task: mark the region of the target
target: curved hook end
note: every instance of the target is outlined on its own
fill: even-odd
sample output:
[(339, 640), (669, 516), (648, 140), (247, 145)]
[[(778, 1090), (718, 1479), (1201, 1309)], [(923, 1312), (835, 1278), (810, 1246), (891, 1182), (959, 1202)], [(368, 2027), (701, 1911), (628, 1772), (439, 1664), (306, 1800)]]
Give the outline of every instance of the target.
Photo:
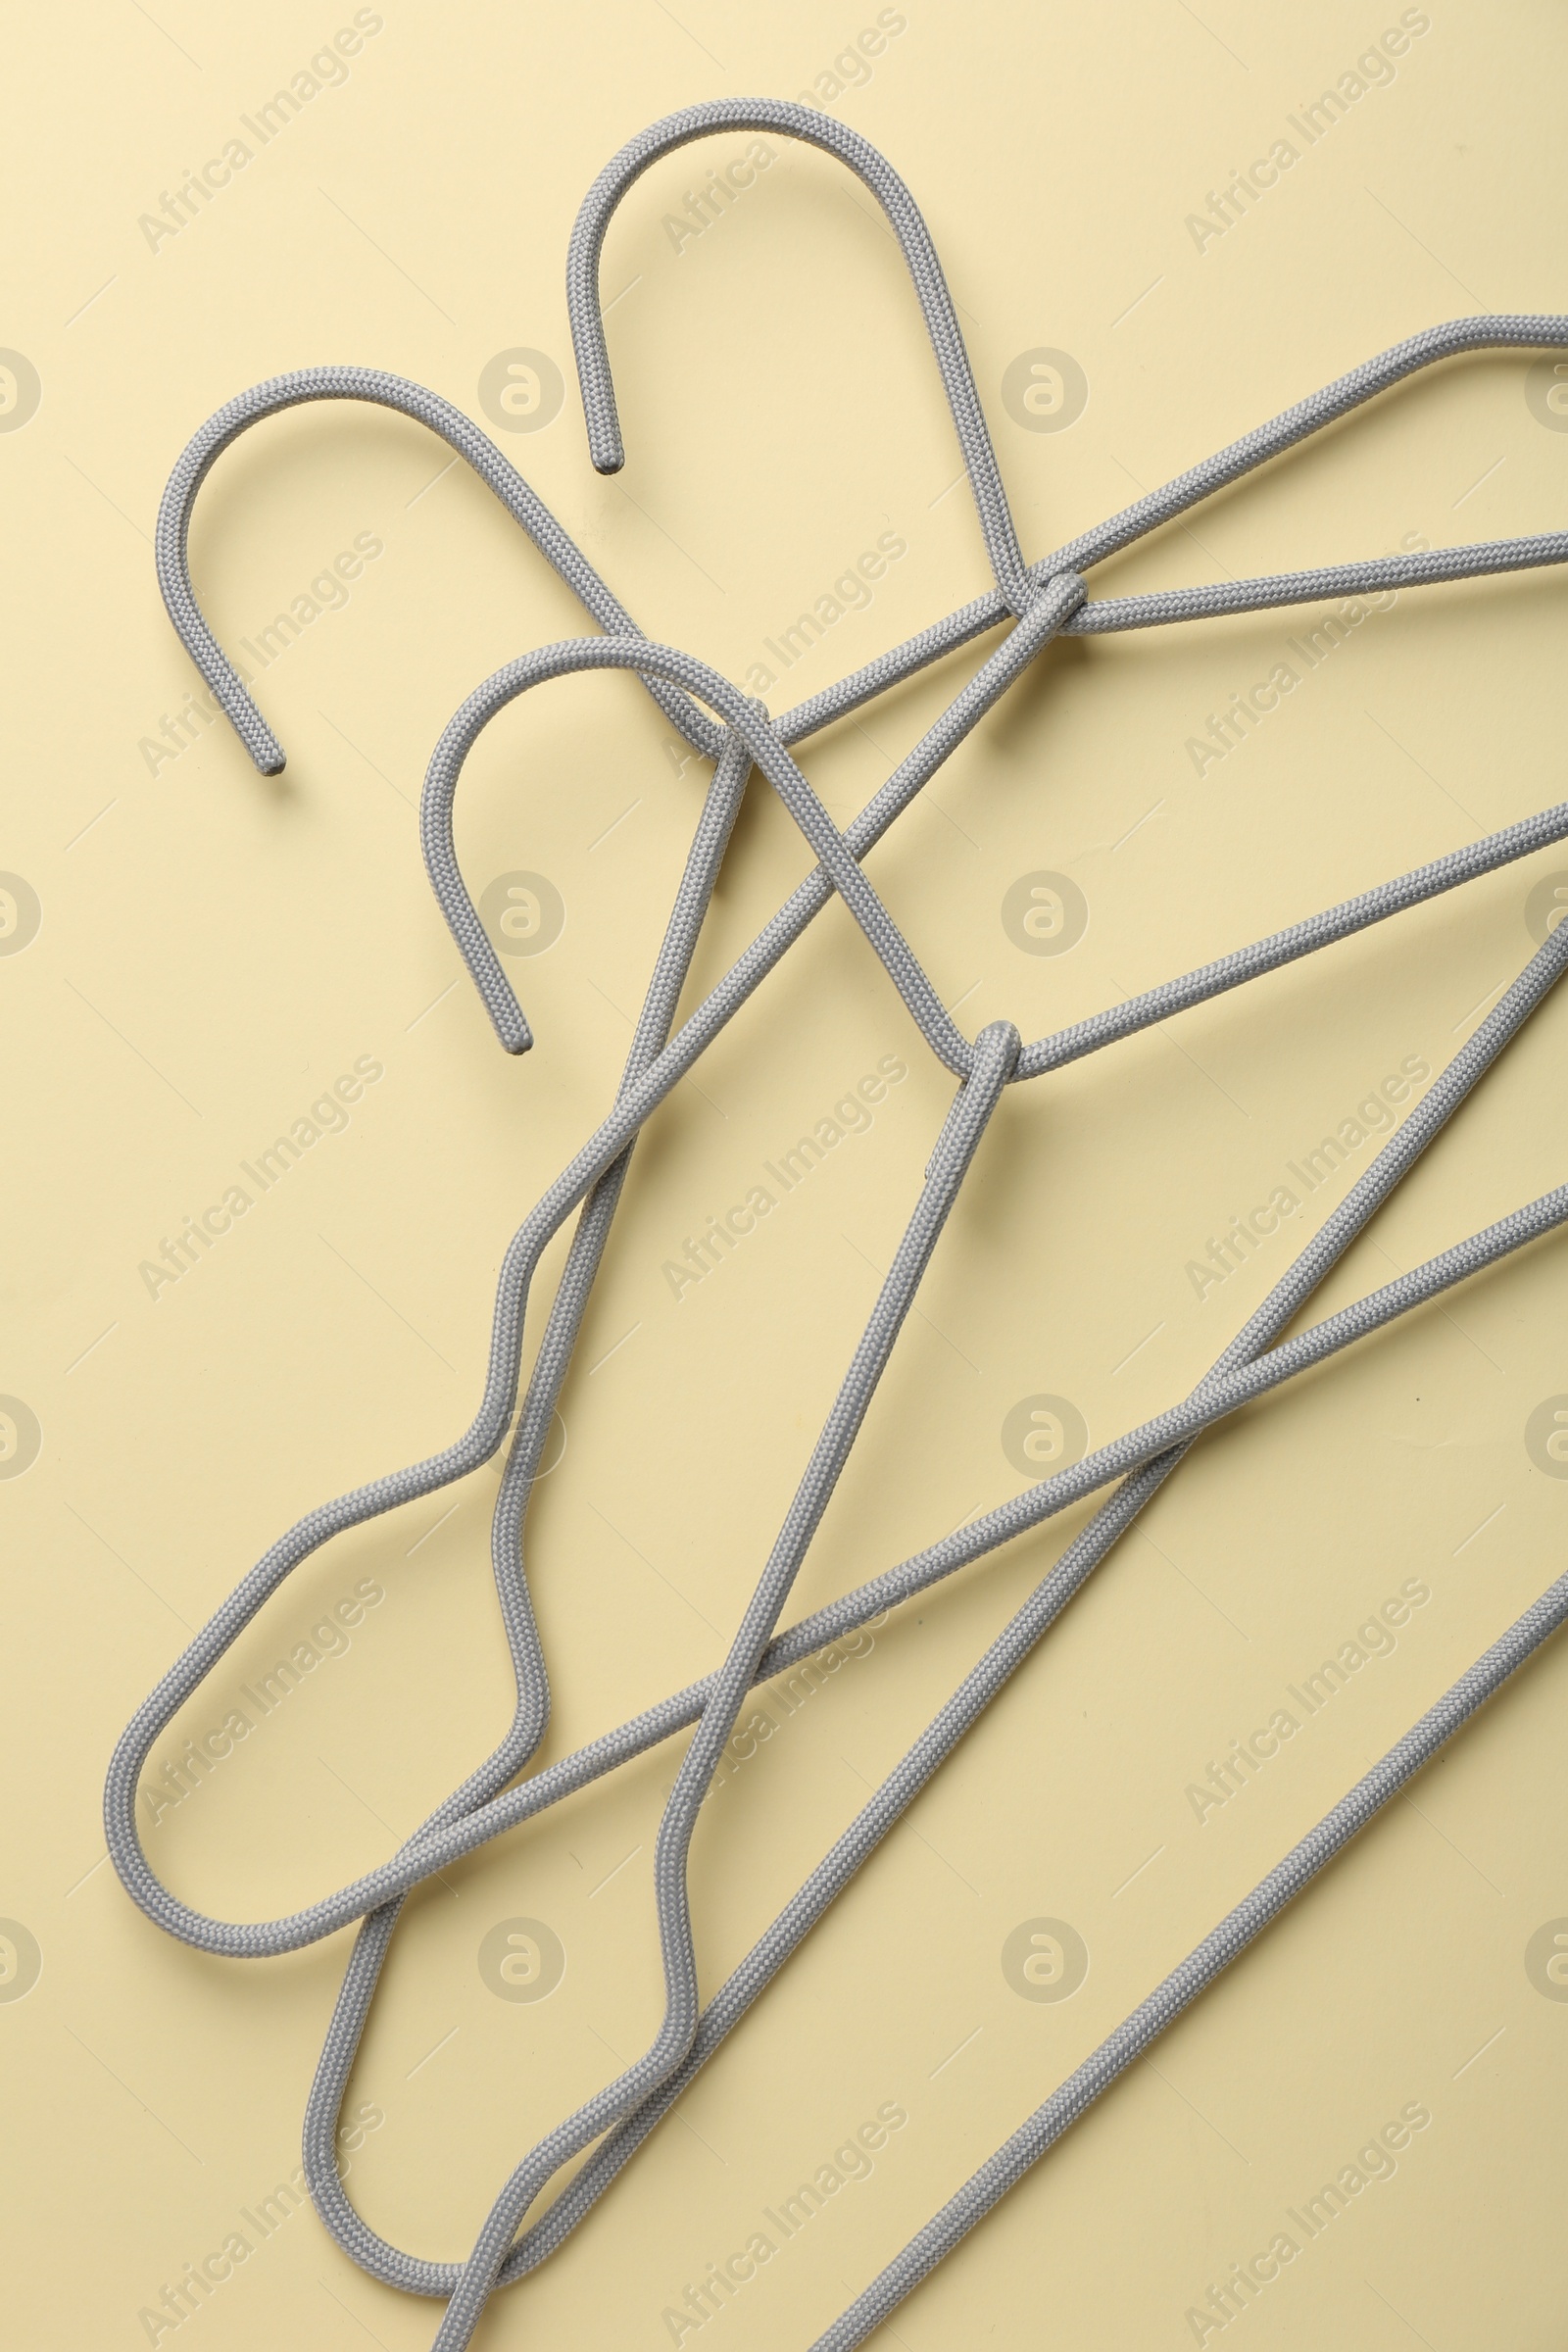
[(603, 415), (595, 415), (585, 400), (585, 411), (591, 463), (596, 472), (603, 476), (612, 476), (624, 469), (625, 452), (616, 417), (612, 412), (608, 421)]
[(259, 773), (270, 778), (282, 774), (286, 765), (286, 752), (240, 680), (214, 642), (209, 639), (210, 652), (204, 661), (201, 657), (206, 648), (192, 648), (191, 638), (185, 637), (188, 650), (196, 650), (199, 666), (211, 692), (228, 719)]
[[(443, 898), (443, 906), (470, 976), (485, 1006), (502, 1049), (510, 1055), (519, 1056), (531, 1051), (534, 1035), (509, 979), (476, 918), (470, 924), (455, 920)], [(466, 911), (472, 913), (470, 902)]]

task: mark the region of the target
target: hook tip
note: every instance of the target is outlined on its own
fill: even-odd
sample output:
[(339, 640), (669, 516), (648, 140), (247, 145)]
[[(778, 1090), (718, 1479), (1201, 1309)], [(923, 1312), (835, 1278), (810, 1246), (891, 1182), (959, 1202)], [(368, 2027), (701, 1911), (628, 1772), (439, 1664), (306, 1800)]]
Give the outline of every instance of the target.
[(625, 454), (617, 420), (612, 412), (609, 417), (596, 414), (585, 414), (590, 460), (595, 471), (603, 475), (613, 475), (624, 467)]

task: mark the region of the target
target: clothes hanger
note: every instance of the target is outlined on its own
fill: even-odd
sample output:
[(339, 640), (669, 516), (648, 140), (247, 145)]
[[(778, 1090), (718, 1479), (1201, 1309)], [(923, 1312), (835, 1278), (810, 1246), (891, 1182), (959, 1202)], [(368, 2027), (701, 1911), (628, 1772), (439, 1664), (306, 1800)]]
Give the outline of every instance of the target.
[[(1511, 318), (1459, 321), (1395, 348), (1028, 570), (1028, 586), (1009, 568), (1000, 478), (992, 495), (961, 397), (968, 360), (931, 331), (999, 581), (1006, 584), (774, 722), (690, 656), (644, 641), (597, 574), (572, 577), (575, 551), (493, 446), (436, 397), (368, 370), (308, 369), (230, 404), (186, 450), (159, 521), (159, 570), (172, 617), (211, 685), (261, 765), (283, 755), (195, 612), (184, 556), (190, 507), (205, 471), (248, 421), (302, 399), (368, 396), (432, 423), (481, 473), (611, 634), (525, 656), (468, 698), (432, 758), (422, 820), (436, 894), (504, 1045), (521, 1051), (527, 1026), (478, 926), (451, 854), (450, 809), (463, 756), (488, 715), (527, 686), (580, 667), (633, 668), (690, 741), (721, 752), (619, 1096), (611, 1115), (517, 1231), (502, 1271), (484, 1402), (458, 1446), (311, 1514), (261, 1561), (134, 1720), (112, 1768), (105, 1814), (117, 1869), (139, 1904), (171, 1932), (206, 1949), (258, 1954), (293, 1948), (367, 1913), (312, 2096), (306, 2161), (314, 2196), (344, 2249), (388, 2282), (450, 2297), (440, 2352), (467, 2342), (491, 2287), (524, 2275), (575, 2225), (1146, 1501), (1211, 1421), (1545, 1233), (1568, 1216), (1562, 1189), (1279, 1348), (1276, 1337), (1568, 965), (1568, 924), (1549, 939), (1187, 1402), (784, 1633), (771, 1628), (1004, 1086), (1038, 1074), (1568, 834), (1568, 808), (1549, 810), (1022, 1051), (1010, 1024), (994, 1024), (972, 1048), (958, 1034), (858, 863), (979, 718), (1057, 634), (1085, 634), (1563, 561), (1568, 534), (1092, 604), (1077, 573), (1424, 366), (1467, 349), (1568, 342), (1568, 321)], [(636, 1133), (835, 891), (846, 899), (938, 1055), (962, 1078), (897, 1260), (725, 1668), (516, 1788), (505, 1786), (538, 1746), (549, 1692), (520, 1567), (521, 1515)], [(522, 1315), (538, 1252), (580, 1200), (576, 1277), (558, 1292), (547, 1378), (535, 1367), (503, 1488), (492, 1547), (514, 1659), (526, 1651), (513, 1733), (389, 1865), (287, 1920), (241, 1928), (204, 1919), (161, 1888), (141, 1853), (133, 1809), (138, 1772), (159, 1733), (285, 1574), (330, 1535), (465, 1473), (503, 1444), (516, 1401)], [(509, 2182), (466, 2265), (423, 2265), (386, 2245), (349, 2208), (334, 2167), (337, 2108), (403, 1894), (437, 1868), (683, 1726), (698, 1725), (661, 1834), (658, 1898), (666, 1993), (665, 2026), (642, 2061), (544, 2138)], [(697, 2012), (684, 1845), (734, 1710), (755, 1679), (996, 1546), (1119, 1475), (1121, 1485), (714, 2002)], [(784, 749), (1023, 605), (1019, 623), (842, 837)], [(669, 1037), (696, 936), (754, 759), (801, 824), (820, 863), (703, 1005)], [(1013, 2139), (820, 2341), (857, 2344), (1048, 2140), (1086, 2104), (1081, 2084)], [(1567, 1578), (1402, 1742), (1397, 1762), (1330, 1816), (1313, 1853), (1335, 1850), (1362, 1820), (1568, 1611)], [(750, 114), (692, 109), (631, 143), (597, 181), (574, 233), (574, 336), (592, 282), (612, 204), (653, 156)], [(916, 266), (925, 232), (906, 188), (863, 141), (883, 186), (844, 147), (856, 136), (800, 109), (743, 105), (852, 163), (887, 205), (931, 325), (932, 279)], [(593, 349), (584, 368), (585, 406), (603, 457), (619, 451), (602, 334), (603, 382), (593, 394)], [(1231, 1915), (1180, 1981), (1187, 2000), (1247, 1941)], [(601, 2141), (540, 2220), (513, 2243), (517, 2222), (563, 2161)], [(1299, 1857), (1257, 1893), (1251, 1935), (1304, 1880)], [(1127, 2025), (1133, 2038), (1176, 2014), (1168, 1985)], [(455, 434), (457, 426), (512, 479), (502, 484)], [(1115, 2051), (1097, 2054), (1096, 2086), (1113, 2079)], [(717, 721), (684, 698), (704, 694)]]

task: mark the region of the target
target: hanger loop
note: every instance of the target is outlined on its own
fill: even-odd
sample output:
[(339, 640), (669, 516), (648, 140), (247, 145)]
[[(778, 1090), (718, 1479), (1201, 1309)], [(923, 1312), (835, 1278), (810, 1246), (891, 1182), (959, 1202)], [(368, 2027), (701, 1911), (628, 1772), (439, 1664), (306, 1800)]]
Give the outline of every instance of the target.
[[(437, 433), (484, 481), (594, 619), (612, 634), (638, 635), (637, 624), (536, 494), (491, 440), (452, 404), (421, 386), (380, 370), (348, 364), (299, 369), (258, 384), (222, 407), (193, 435), (172, 472), (160, 506), (155, 544), (157, 573), (166, 608), (178, 637), (263, 775), (277, 775), (285, 769), (285, 752), (204, 619), (190, 578), (188, 544), (191, 515), (200, 487), (220, 456), (251, 425), (292, 407), (327, 400), (359, 400), (404, 414)], [(652, 681), (649, 692), (682, 738), (705, 758), (715, 760), (722, 747), (722, 731), (685, 696), (662, 681)]]
[(763, 709), (704, 663), (674, 648), (636, 639), (605, 637), (563, 641), (521, 658), (492, 674), (455, 714), (432, 755), (421, 799), (421, 840), (432, 888), (506, 1052), (516, 1054), (529, 1051), (533, 1036), (460, 872), (452, 834), (456, 788), (468, 752), (488, 721), (516, 697), (548, 679), (589, 669), (630, 669), (681, 685), (710, 704), (777, 792), (832, 884), (861, 928), (934, 1054), (955, 1075), (965, 1079), (973, 1067), (974, 1048), (958, 1031), (926, 974), (813, 790), (773, 730)]
[(626, 144), (600, 172), (578, 213), (567, 254), (567, 301), (592, 462), (601, 474), (620, 471), (624, 454), (602, 318), (598, 278), (602, 248), (612, 216), (628, 187), (657, 160), (693, 140), (720, 130), (767, 130), (816, 146), (849, 167), (877, 198), (902, 248), (935, 353), (997, 585), (1009, 611), (1022, 618), (1033, 593), (951, 295), (926, 223), (905, 182), (876, 148), (847, 125), (794, 103), (760, 98), (712, 101), (687, 108), (657, 122)]

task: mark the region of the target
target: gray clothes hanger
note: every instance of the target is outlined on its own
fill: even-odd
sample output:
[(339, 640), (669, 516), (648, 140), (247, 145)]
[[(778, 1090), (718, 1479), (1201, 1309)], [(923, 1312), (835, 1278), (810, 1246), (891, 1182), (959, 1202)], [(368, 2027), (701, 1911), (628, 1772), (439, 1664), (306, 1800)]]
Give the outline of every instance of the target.
[[(284, 753), (200, 616), (186, 558), (191, 510), (206, 472), (246, 426), (284, 408), (330, 397), (371, 400), (428, 424), (475, 468), (606, 633), (538, 650), (495, 673), (460, 709), (432, 754), (421, 806), (421, 839), (436, 900), (505, 1050), (526, 1051), (530, 1030), (461, 881), (451, 812), (466, 756), (490, 717), (531, 687), (590, 669), (631, 669), (689, 744), (715, 762), (614, 1105), (514, 1234), (502, 1264), (483, 1394), (469, 1428), (446, 1449), (314, 1509), (265, 1553), (138, 1710), (117, 1747), (105, 1791), (106, 1837), (121, 1882), (150, 1919), (195, 1948), (235, 1957), (275, 1956), (361, 1922), (312, 2091), (304, 2133), (307, 2176), (321, 2220), (351, 2260), (390, 2286), (446, 2300), (436, 2352), (469, 2344), (490, 2292), (529, 2274), (573, 2230), (1208, 1426), (1568, 1222), (1565, 1185), (1287, 1342), (1280, 1336), (1568, 967), (1568, 922), (1558, 926), (1187, 1399), (780, 1633), (777, 1621), (1001, 1094), (1568, 836), (1566, 802), (1026, 1047), (1007, 1021), (963, 1037), (860, 865), (966, 735), (1058, 636), (1102, 633), (1547, 565), (1568, 560), (1568, 532), (1120, 599), (1090, 601), (1082, 572), (1424, 368), (1473, 350), (1568, 345), (1568, 319), (1518, 316), (1458, 320), (1398, 344), (1036, 564), (1024, 564), (941, 266), (907, 187), (865, 140), (803, 107), (756, 99), (686, 109), (629, 142), (594, 183), (570, 240), (568, 302), (594, 465), (612, 472), (623, 458), (598, 300), (598, 261), (613, 207), (654, 159), (717, 128), (765, 128), (819, 146), (858, 172), (883, 205), (916, 283), (996, 577), (997, 588), (777, 718), (689, 654), (652, 643), (493, 443), (439, 396), (370, 368), (321, 367), (277, 378), (229, 403), (193, 439), (175, 466), (159, 515), (158, 575), (173, 626), (260, 769), (277, 773)], [(723, 1665), (586, 1747), (520, 1781), (549, 1722), (549, 1683), (524, 1573), (526, 1507), (640, 1129), (836, 894), (844, 900), (937, 1058), (959, 1080), (893, 1265)], [(164, 1888), (142, 1850), (135, 1807), (140, 1774), (160, 1735), (288, 1574), (334, 1535), (467, 1475), (505, 1445), (512, 1438), (492, 1525), (492, 1564), (517, 1688), (513, 1722), (500, 1743), (391, 1859), (281, 1920), (242, 1924), (212, 1920)], [(403, 1901), (436, 1871), (693, 1726), (659, 1834), (654, 1880), (666, 2009), (644, 2055), (539, 2140), (502, 2188), (466, 2262), (428, 2262), (390, 2245), (352, 2209), (337, 2168), (338, 2116)], [(749, 1688), (1107, 1486), (1114, 1490), (725, 1984), (701, 2008), (685, 1872), (691, 1830)], [(953, 2197), (818, 2340), (817, 2352), (858, 2345), (1078, 2117), (1568, 1616), (1568, 1575), (1558, 1580)], [(1002, 624), (1007, 634), (841, 835), (787, 748)], [(692, 956), (754, 764), (792, 813), (819, 862), (716, 987), (675, 1026)], [(579, 1219), (518, 1412), (523, 1319), (541, 1252), (575, 1210)], [(519, 2225), (564, 2163), (586, 2160), (519, 2235)]]

